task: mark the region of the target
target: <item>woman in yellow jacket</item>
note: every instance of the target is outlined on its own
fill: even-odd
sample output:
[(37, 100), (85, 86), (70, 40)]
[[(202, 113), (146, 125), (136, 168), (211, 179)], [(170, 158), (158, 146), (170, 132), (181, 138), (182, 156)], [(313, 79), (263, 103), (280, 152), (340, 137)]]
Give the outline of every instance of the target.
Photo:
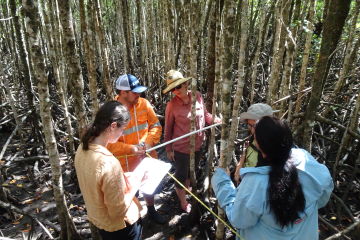
[(128, 110), (116, 101), (111, 101), (104, 104), (97, 113), (94, 121), (82, 138), (81, 143), (77, 151), (75, 158), (75, 166), (80, 188), (86, 205), (89, 221), (100, 229), (100, 233), (103, 239), (141, 239), (142, 228), (140, 218), (141, 205), (135, 195), (140, 186), (143, 176), (138, 176), (128, 173), (125, 175), (120, 163), (106, 147), (110, 143), (115, 143), (123, 133), (125, 127), (129, 121), (130, 117)]

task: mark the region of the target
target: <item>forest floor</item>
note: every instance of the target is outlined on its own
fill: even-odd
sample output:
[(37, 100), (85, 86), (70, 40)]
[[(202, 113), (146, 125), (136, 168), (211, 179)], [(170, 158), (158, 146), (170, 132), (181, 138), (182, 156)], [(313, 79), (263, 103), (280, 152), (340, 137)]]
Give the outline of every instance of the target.
[[(19, 160), (7, 161), (6, 170), (7, 178), (3, 184), (9, 198), (10, 203), (20, 209), (25, 213), (31, 214), (36, 217), (44, 226), (42, 227), (33, 219), (25, 215), (16, 214), (14, 221), (6, 210), (0, 208), (0, 237), (6, 237), (12, 239), (49, 239), (49, 237), (45, 232), (44, 228), (48, 229), (50, 233), (56, 236), (53, 229), (43, 222), (47, 221), (57, 224), (57, 217), (56, 208), (51, 183), (51, 169), (47, 159), (36, 158), (30, 159), (26, 160)], [(199, 213), (195, 213), (196, 209), (189, 214), (181, 210), (174, 188), (174, 182), (169, 176), (165, 176), (162, 182), (156, 191), (155, 202), (155, 206), (160, 214), (167, 220), (165, 224), (157, 224), (150, 220), (146, 214), (146, 204), (140, 192), (139, 199), (144, 208), (145, 215), (142, 220), (143, 226), (143, 239), (151, 240), (164, 239), (209, 239), (206, 235), (210, 229), (214, 233), (214, 228), (210, 226), (205, 234), (199, 224)], [(77, 182), (74, 170), (70, 162), (61, 156), (61, 162), (63, 169), (63, 181), (68, 207), (75, 224), (81, 235), (84, 239), (91, 239), (91, 234), (87, 220), (86, 209)], [(9, 145), (8, 149), (13, 149), (12, 154), (16, 151), (15, 145)], [(164, 150), (160, 150), (159, 155), (164, 156)], [(206, 223), (214, 220), (204, 218)], [(8, 156), (4, 159), (9, 159), (12, 157)], [(2, 135), (7, 140), (6, 134)], [(170, 172), (174, 172), (173, 167)]]
[[(17, 150), (16, 144), (8, 146), (8, 155), (4, 156), (5, 161), (0, 163), (0, 167), (6, 170), (6, 177), (3, 187), (8, 194), (10, 203), (20, 209), (25, 213), (33, 215), (45, 226), (41, 227), (38, 222), (24, 214), (15, 214), (15, 221), (6, 210), (0, 208), (0, 237), (5, 237), (13, 239), (50, 239), (45, 232), (45, 227), (55, 236), (54, 230), (44, 222), (49, 221), (58, 226), (56, 210), (51, 183), (51, 170), (49, 162), (46, 158), (33, 158), (25, 159), (13, 157)], [(147, 215), (142, 219), (143, 227), (143, 239), (147, 240), (174, 239), (214, 239), (215, 229), (215, 218), (202, 206), (194, 206), (192, 212), (188, 214), (182, 211), (174, 188), (174, 182), (169, 176), (165, 176), (162, 182), (156, 191), (155, 206), (159, 212), (167, 219), (166, 223), (162, 225), (154, 223), (148, 219)], [(63, 181), (68, 207), (75, 224), (81, 235), (84, 239), (91, 239), (91, 234), (87, 220), (86, 209), (77, 182), (73, 165), (65, 156), (61, 156), (61, 163), (63, 167)], [(328, 228), (320, 222), (320, 240), (329, 235)], [(213, 198), (206, 204), (216, 212), (215, 201)], [(164, 148), (159, 151), (160, 159), (167, 161), (165, 157)], [(197, 173), (201, 175), (205, 162), (203, 158)], [(234, 235), (227, 231), (225, 239), (235, 239)], [(145, 202), (140, 193), (139, 198), (146, 212)], [(1, 134), (1, 139), (7, 139), (8, 134)], [(200, 191), (198, 192), (203, 192), (201, 186), (197, 186)], [(5, 143), (0, 139), (0, 147)], [(198, 181), (200, 183), (204, 180), (199, 177)], [(200, 199), (204, 199), (204, 196), (200, 195)], [(174, 172), (173, 167), (169, 172)]]

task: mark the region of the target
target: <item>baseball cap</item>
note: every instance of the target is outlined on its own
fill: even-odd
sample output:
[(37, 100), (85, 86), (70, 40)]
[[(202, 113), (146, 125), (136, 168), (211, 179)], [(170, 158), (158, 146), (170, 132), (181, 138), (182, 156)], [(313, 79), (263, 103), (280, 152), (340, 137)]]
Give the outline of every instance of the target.
[(263, 117), (266, 116), (272, 116), (275, 111), (267, 104), (261, 103), (257, 103), (252, 105), (248, 108), (247, 112), (244, 112), (240, 114), (240, 121), (243, 121), (247, 119), (254, 120), (258, 120)]
[(115, 83), (115, 88), (118, 90), (129, 90), (136, 93), (140, 93), (144, 92), (147, 88), (147, 87), (140, 85), (139, 79), (130, 74), (126, 74), (119, 76)]

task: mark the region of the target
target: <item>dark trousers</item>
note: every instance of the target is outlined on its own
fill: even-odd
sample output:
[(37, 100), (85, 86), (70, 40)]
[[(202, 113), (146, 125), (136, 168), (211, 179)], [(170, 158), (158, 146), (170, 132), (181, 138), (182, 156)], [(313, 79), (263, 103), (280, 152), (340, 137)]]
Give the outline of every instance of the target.
[[(186, 180), (189, 179), (190, 165), (190, 154), (181, 153), (181, 152), (174, 151), (175, 165), (175, 176), (184, 186)], [(198, 152), (195, 152), (195, 168), (198, 167), (200, 159), (200, 151), (196, 151)], [(178, 183), (174, 183), (177, 188), (181, 188), (181, 187)]]
[(113, 232), (109, 232), (102, 229), (99, 229), (99, 232), (103, 240), (118, 240), (122, 239), (131, 240), (141, 240), (142, 228), (141, 218), (137, 222), (131, 225), (126, 224), (126, 227), (120, 230)]

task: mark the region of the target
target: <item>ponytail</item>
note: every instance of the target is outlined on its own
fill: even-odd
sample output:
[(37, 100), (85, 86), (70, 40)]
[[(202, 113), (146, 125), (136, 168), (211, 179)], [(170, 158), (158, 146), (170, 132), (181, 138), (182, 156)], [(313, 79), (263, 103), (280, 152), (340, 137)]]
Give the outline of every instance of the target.
[(269, 189), (268, 187), (270, 209), (274, 212), (276, 219), (277, 223), (282, 227), (292, 224), (299, 218), (299, 213), (304, 211), (305, 205), (305, 198), (303, 192), (302, 187), (299, 181), (298, 176), (297, 170), (295, 166), (291, 164), (288, 166), (283, 166), (274, 164), (271, 164), (271, 170), (269, 174)]
[(305, 208), (305, 199), (301, 184), (300, 184), (296, 167), (288, 160), (290, 157), (293, 141), (290, 129), (285, 123), (278, 119), (273, 117), (263, 117), (256, 125), (255, 132), (256, 140), (261, 150), (265, 155), (265, 159), (269, 162), (271, 169), (269, 175), (269, 182), (268, 193), (270, 209), (274, 214), (278, 224), (282, 227), (292, 224), (299, 218), (299, 213), (303, 212)]
[(91, 124), (89, 128), (84, 132), (86, 133), (82, 136), (81, 140), (82, 142), (82, 146), (83, 150), (88, 150), (89, 148), (89, 143), (96, 137), (100, 135), (100, 132), (96, 132), (96, 128), (94, 124), (95, 123)]

